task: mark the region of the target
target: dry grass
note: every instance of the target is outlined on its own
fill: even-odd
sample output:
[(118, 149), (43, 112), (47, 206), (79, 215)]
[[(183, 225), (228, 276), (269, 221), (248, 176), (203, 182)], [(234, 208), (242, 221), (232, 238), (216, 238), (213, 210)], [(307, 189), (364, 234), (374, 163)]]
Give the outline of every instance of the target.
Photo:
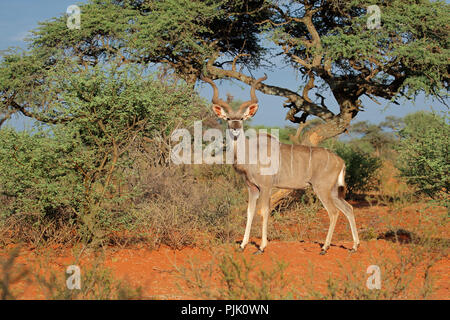
[(191, 295), (200, 299), (229, 300), (256, 300), (293, 299), (295, 290), (292, 286), (290, 277), (285, 276), (285, 271), (288, 265), (282, 261), (275, 261), (273, 268), (264, 268), (252, 258), (248, 259), (242, 255), (227, 251), (205, 264), (201, 264), (197, 261), (191, 259), (188, 263), (188, 267), (175, 267), (181, 282), (179, 287), (185, 294), (185, 289), (181, 289), (187, 287)]
[(153, 247), (163, 244), (175, 249), (180, 249), (187, 246), (200, 246), (216, 242), (220, 243), (234, 241), (240, 230), (240, 226), (245, 220), (240, 211), (242, 204), (245, 203), (242, 182), (236, 179), (233, 172), (226, 168), (206, 166), (182, 167), (161, 171), (157, 169), (147, 170), (140, 183), (142, 195), (136, 202), (136, 207), (133, 213), (134, 223), (141, 231), (146, 230), (151, 236), (151, 242)]
[(245, 219), (241, 211), (245, 211), (245, 198), (247, 193), (242, 180), (234, 171), (231, 166), (207, 165), (179, 166), (168, 167), (163, 165), (149, 166), (146, 161), (146, 154), (141, 152), (131, 166), (119, 172), (107, 194), (103, 206), (84, 216), (78, 216), (75, 212), (66, 211), (43, 216), (18, 213), (0, 220), (1, 235), (0, 245), (23, 242), (37, 248), (50, 245), (74, 245), (82, 243), (95, 247), (107, 245), (129, 246), (139, 243), (155, 248), (163, 244), (178, 249), (188, 246), (201, 246), (212, 241), (220, 243), (234, 241)]
[[(440, 276), (438, 272), (432, 270), (437, 267), (438, 263), (448, 260), (450, 240), (446, 237), (447, 233), (442, 230), (449, 230), (448, 214), (444, 207), (428, 202), (417, 204), (415, 212), (405, 211), (407, 200), (399, 198), (399, 199), (385, 203), (391, 213), (380, 218), (380, 223), (388, 231), (381, 234), (374, 231), (370, 234), (363, 234), (363, 236), (373, 239), (382, 239), (393, 243), (371, 254), (370, 263), (378, 266), (381, 270), (381, 290), (368, 290), (366, 283), (369, 276), (366, 272), (366, 262), (358, 261), (346, 266), (341, 265), (339, 274), (345, 277), (330, 276), (327, 282), (327, 287), (325, 293), (314, 289), (313, 282), (314, 277), (310, 275), (307, 298), (332, 299), (424, 299), (434, 298), (437, 292), (442, 289), (437, 284)], [(415, 216), (409, 216), (401, 223), (403, 227), (399, 228), (399, 212), (411, 212)]]
[[(53, 264), (45, 255), (39, 259), (39, 263), (37, 267), (32, 270), (17, 262), (21, 247), (17, 246), (7, 254), (5, 258), (0, 259), (0, 300), (15, 299), (23, 293), (21, 289), (16, 288), (21, 282), (27, 287), (33, 287), (36, 292), (36, 296), (48, 300), (105, 300), (142, 299), (141, 287), (134, 288), (130, 286), (128, 282), (114, 279), (111, 270), (105, 267), (102, 259), (97, 257), (90, 264), (81, 266), (81, 288), (72, 290), (68, 289), (66, 282), (68, 275), (63, 271), (58, 271), (51, 267)], [(75, 266), (79, 262), (73, 262)]]
[[(177, 269), (184, 286), (189, 288), (193, 296), (205, 299), (290, 299), (295, 298), (318, 299), (427, 299), (437, 292), (435, 273), (431, 272), (438, 262), (448, 258), (448, 241), (441, 231), (448, 228), (448, 215), (445, 210), (423, 201), (409, 217), (412, 221), (398, 221), (399, 214), (413, 202), (419, 201), (412, 190), (395, 178), (395, 168), (387, 162), (381, 170), (379, 191), (367, 195), (368, 205), (382, 205), (391, 213), (380, 218), (384, 231), (393, 230), (391, 240), (397, 241), (386, 250), (370, 257), (371, 263), (381, 267), (382, 290), (370, 290), (366, 287), (367, 273), (363, 262), (341, 265), (340, 277), (330, 276), (324, 290), (317, 290), (313, 269), (304, 279), (301, 295), (290, 286), (290, 278), (285, 276), (286, 263), (274, 262), (272, 268), (263, 268), (253, 260), (228, 252), (205, 265), (191, 260), (189, 266)], [(161, 165), (148, 166), (143, 152), (132, 165), (121, 172), (121, 177), (108, 193), (112, 198), (94, 220), (93, 226), (98, 242), (84, 243), (124, 247), (143, 244), (151, 249), (163, 245), (176, 249), (187, 247), (214, 247), (218, 244), (232, 244), (242, 237), (246, 218), (247, 192), (241, 177), (236, 174), (230, 165), (201, 165), (168, 167)], [(83, 291), (66, 290), (64, 274), (48, 272), (26, 270), (15, 263), (19, 251), (12, 251), (8, 257), (0, 262), (1, 294), (2, 299), (14, 299), (18, 293), (10, 288), (20, 281), (30, 281), (38, 284), (43, 296), (49, 299), (97, 299), (140, 298), (140, 292), (131, 288), (128, 284), (116, 281), (100, 260), (85, 268), (83, 274)], [(41, 217), (15, 215), (0, 222), (0, 245), (21, 241), (38, 248), (56, 244), (65, 245), (84, 242), (71, 212), (61, 212), (57, 215)], [(319, 237), (320, 216), (317, 212), (323, 207), (310, 190), (283, 202), (271, 215), (268, 240), (297, 241), (316, 241)], [(360, 233), (361, 240), (374, 240), (380, 237), (380, 229), (370, 226)], [(397, 230), (401, 227), (414, 237), (413, 241), (401, 243)], [(261, 237), (261, 218), (257, 215), (252, 228), (252, 236)]]

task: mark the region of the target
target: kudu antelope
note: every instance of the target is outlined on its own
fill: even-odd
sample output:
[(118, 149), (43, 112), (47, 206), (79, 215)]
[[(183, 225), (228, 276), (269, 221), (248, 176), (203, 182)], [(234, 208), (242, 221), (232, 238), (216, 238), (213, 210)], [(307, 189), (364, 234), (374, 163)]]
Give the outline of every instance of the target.
[[(339, 210), (343, 212), (350, 224), (353, 240), (352, 252), (356, 251), (359, 245), (359, 240), (352, 206), (344, 200), (345, 186), (345, 162), (335, 154), (324, 148), (299, 145), (282, 144), (275, 138), (271, 136), (270, 143), (279, 143), (279, 164), (277, 172), (271, 175), (261, 174), (261, 164), (240, 164), (235, 161), (233, 165), (236, 171), (244, 175), (249, 195), (246, 230), (240, 247), (243, 251), (249, 240), (252, 221), (255, 213), (257, 201), (259, 201), (263, 220), (262, 229), (262, 238), (259, 250), (255, 253), (262, 253), (267, 245), (267, 225), (269, 215), (271, 188), (295, 189), (304, 189), (311, 186), (329, 214), (330, 223), (325, 242), (320, 253), (325, 254), (329, 247), (338, 217)], [(255, 92), (256, 85), (262, 81), (267, 80), (267, 75), (256, 80), (251, 87), (250, 95), (252, 100), (243, 103), (237, 111), (233, 111), (229, 104), (219, 98), (219, 92), (217, 87), (211, 79), (202, 76), (203, 81), (208, 82), (213, 88), (212, 108), (217, 117), (227, 121), (229, 131), (235, 141), (240, 137), (244, 137), (248, 146), (248, 139), (244, 136), (243, 121), (254, 116), (258, 109), (258, 102)], [(236, 152), (236, 145), (233, 141), (234, 154)], [(258, 144), (258, 148), (268, 148)], [(236, 153), (234, 157), (236, 161)]]

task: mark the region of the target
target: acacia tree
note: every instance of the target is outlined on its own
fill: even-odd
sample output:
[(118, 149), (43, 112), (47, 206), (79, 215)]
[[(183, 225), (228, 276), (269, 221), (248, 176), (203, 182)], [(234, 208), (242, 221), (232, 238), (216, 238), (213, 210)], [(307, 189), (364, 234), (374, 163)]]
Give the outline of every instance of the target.
[(354, 140), (357, 144), (362, 143), (367, 145), (371, 147), (375, 153), (378, 158), (381, 154), (385, 149), (389, 149), (396, 141), (394, 132), (389, 132), (384, 130), (386, 123), (381, 123), (378, 125), (365, 121), (361, 121), (353, 124), (348, 132), (355, 133), (362, 136), (358, 139)]
[[(284, 57), (284, 62), (302, 75), (301, 89), (285, 87), (284, 83), (259, 83), (256, 88), (264, 93), (286, 98), (287, 119), (299, 125), (299, 131), (303, 129), (308, 117), (316, 117), (322, 120), (302, 135), (300, 143), (314, 145), (345, 131), (354, 117), (364, 108), (360, 99), (365, 96), (375, 100), (381, 98), (396, 102), (402, 97), (413, 98), (421, 92), (442, 100), (448, 87), (449, 29), (449, 5), (442, 1), (414, 0), (371, 1), (309, 0), (288, 1), (274, 0), (167, 0), (163, 1), (145, 0), (92, 0), (81, 6), (81, 30), (67, 29), (65, 15), (43, 23), (33, 32), (28, 52), (22, 55), (11, 53), (4, 58), (0, 70), (0, 86), (2, 122), (17, 111), (42, 121), (57, 122), (65, 121), (50, 106), (59, 96), (51, 91), (46, 76), (48, 70), (59, 68), (66, 60), (75, 61), (87, 69), (100, 63), (113, 62), (118, 65), (132, 63), (147, 65), (164, 64), (193, 86), (203, 72), (213, 79), (235, 79), (250, 85), (256, 80), (250, 75), (263, 69), (274, 67), (272, 60), (276, 57)], [(378, 5), (381, 15), (381, 27), (376, 29), (368, 29), (368, 5)], [(335, 100), (339, 106), (339, 113), (332, 112), (328, 102)]]

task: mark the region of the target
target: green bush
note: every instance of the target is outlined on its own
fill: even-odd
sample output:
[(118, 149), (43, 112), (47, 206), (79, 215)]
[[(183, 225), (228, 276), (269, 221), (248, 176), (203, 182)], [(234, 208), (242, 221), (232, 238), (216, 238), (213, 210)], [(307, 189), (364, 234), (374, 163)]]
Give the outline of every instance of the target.
[(395, 149), (400, 153), (396, 165), (399, 170), (402, 177), (406, 178), (407, 183), (416, 187), (419, 192), (427, 195), (433, 198), (443, 198), (448, 197), (450, 180), (449, 173), (450, 163), (449, 158), (450, 126), (447, 122), (449, 116), (440, 116), (436, 114), (427, 112), (419, 112), (408, 115), (404, 118), (404, 127), (399, 131), (400, 141)]
[(345, 161), (346, 167), (346, 183), (348, 192), (351, 196), (356, 193), (362, 193), (376, 189), (378, 184), (377, 177), (377, 172), (381, 165), (381, 160), (377, 157), (373, 156), (358, 149), (348, 144), (336, 140), (331, 143), (328, 143), (328, 147), (331, 149)]
[(82, 195), (82, 181), (75, 171), (68, 170), (69, 164), (67, 145), (61, 141), (57, 141), (43, 132), (33, 134), (24, 131), (18, 132), (9, 128), (3, 128), (0, 132), (0, 193), (2, 197), (2, 205), (0, 211), (3, 215), (9, 216), (13, 214), (31, 214), (46, 215), (57, 213), (69, 207), (77, 209)]
[[(50, 120), (44, 125), (38, 126), (31, 132), (18, 132), (10, 128), (1, 128), (0, 133), (0, 224), (18, 222), (17, 228), (22, 230), (20, 240), (31, 240), (28, 235), (34, 233), (50, 238), (54, 236), (50, 230), (62, 230), (54, 222), (64, 216), (63, 225), (72, 224), (77, 231), (75, 235), (88, 242), (105, 239), (105, 235), (130, 222), (128, 212), (134, 208), (123, 204), (135, 194), (131, 189), (125, 195), (118, 190), (125, 179), (124, 172), (134, 164), (135, 153), (144, 152), (144, 141), (151, 141), (149, 148), (159, 153), (151, 156), (151, 165), (167, 166), (169, 147), (168, 140), (173, 129), (177, 127), (188, 127), (191, 122), (202, 118), (205, 108), (199, 96), (186, 85), (173, 78), (163, 79), (152, 74), (142, 74), (139, 69), (130, 66), (121, 69), (100, 65), (95, 67), (66, 75), (63, 79), (56, 73), (54, 84), (61, 93), (61, 102), (53, 104), (51, 110), (32, 110), (42, 119)], [(20, 234), (14, 228), (15, 236)], [(66, 239), (71, 239), (68, 232)]]

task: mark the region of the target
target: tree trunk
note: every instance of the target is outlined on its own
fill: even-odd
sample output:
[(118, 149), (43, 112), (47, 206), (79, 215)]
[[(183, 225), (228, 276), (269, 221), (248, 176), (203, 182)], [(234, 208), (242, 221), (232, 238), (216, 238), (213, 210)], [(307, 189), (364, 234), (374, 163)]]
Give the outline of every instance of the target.
[(328, 121), (324, 123), (317, 125), (306, 132), (302, 136), (300, 144), (305, 145), (311, 146), (315, 146), (319, 145), (323, 141), (332, 138), (346, 131), (349, 126), (353, 116), (348, 114), (339, 114)]

